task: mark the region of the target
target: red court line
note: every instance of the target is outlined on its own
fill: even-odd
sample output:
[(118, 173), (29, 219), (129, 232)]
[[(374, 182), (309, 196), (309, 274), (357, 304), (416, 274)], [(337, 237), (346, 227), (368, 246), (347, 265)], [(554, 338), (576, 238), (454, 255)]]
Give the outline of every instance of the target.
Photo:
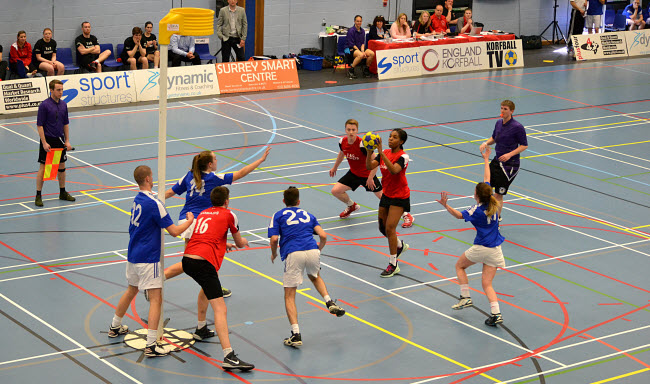
[(444, 236), (441, 236), (437, 238), (432, 241), (432, 242), (436, 242), (444, 238)]
[(621, 320), (625, 320), (626, 321), (631, 322), (631, 320), (626, 318), (621, 318)]
[(623, 305), (623, 303), (599, 303), (598, 305), (604, 306), (619, 305)]
[(336, 316), (332, 314), (328, 310), (320, 305), (314, 304), (313, 302), (309, 301), (307, 303), (319, 309), (324, 311), (329, 315), (331, 315)]
[(438, 271), (438, 268), (435, 267), (433, 263), (428, 263), (428, 264), (433, 270)]
[(504, 294), (506, 293), (494, 292), (498, 295), (506, 296), (509, 297), (513, 298), (515, 297), (514, 295)]
[(565, 305), (570, 303), (566, 302), (561, 302), (559, 303), (555, 301), (543, 300), (543, 302), (548, 303), (556, 304), (560, 304), (560, 303)]
[(336, 299), (340, 302), (346, 305), (356, 309), (359, 309), (359, 307), (343, 300), (339, 298), (340, 299)]

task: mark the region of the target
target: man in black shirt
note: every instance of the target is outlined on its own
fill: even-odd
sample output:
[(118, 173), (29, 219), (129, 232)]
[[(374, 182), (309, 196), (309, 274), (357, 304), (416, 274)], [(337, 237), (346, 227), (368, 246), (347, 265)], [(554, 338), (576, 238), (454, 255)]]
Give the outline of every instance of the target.
[(1, 44), (0, 46), (0, 80), (6, 80), (6, 74), (8, 65), (7, 62), (2, 60), (2, 55), (3, 49)]
[(90, 34), (91, 30), (91, 26), (89, 22), (86, 21), (81, 24), (82, 30), (82, 34), (75, 39), (75, 47), (80, 55), (77, 64), (80, 68), (86, 69), (92, 72), (101, 72), (102, 68), (101, 63), (108, 58), (111, 54), (109, 50), (101, 51), (97, 38), (93, 35)]
[(57, 43), (52, 37), (52, 30), (46, 27), (43, 31), (43, 38), (36, 42), (33, 48), (33, 54), (34, 56), (30, 65), (30, 70), (42, 70), (47, 72), (47, 76), (52, 76), (56, 73), (58, 75), (63, 75), (65, 70), (63, 63), (56, 60)]
[(142, 44), (142, 32), (141, 28), (137, 26), (132, 29), (132, 37), (128, 37), (124, 42), (124, 47), (121, 56), (122, 63), (129, 66), (131, 70), (136, 70), (138, 64), (141, 64), (143, 69), (148, 69), (148, 63), (146, 51)]
[(145, 32), (142, 38), (141, 44), (146, 50), (147, 60), (154, 63), (154, 68), (158, 68), (159, 66), (160, 59), (157, 40), (156, 35), (152, 33), (153, 28), (153, 24), (150, 20), (145, 23)]

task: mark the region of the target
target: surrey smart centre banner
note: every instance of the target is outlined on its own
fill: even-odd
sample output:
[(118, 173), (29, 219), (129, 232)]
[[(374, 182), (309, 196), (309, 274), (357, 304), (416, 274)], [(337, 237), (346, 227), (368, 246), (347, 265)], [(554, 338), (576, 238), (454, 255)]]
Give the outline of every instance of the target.
[(300, 88), (295, 59), (274, 59), (272, 60), (253, 60), (238, 62), (216, 63), (216, 69), (221, 93), (233, 93)]

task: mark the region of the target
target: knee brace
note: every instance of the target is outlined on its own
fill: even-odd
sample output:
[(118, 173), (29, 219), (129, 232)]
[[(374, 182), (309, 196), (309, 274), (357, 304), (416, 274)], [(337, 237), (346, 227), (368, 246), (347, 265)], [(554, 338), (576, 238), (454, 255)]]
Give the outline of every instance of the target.
[(386, 237), (387, 237), (386, 232), (385, 224), (383, 220), (380, 217), (378, 220), (379, 227), (379, 231)]

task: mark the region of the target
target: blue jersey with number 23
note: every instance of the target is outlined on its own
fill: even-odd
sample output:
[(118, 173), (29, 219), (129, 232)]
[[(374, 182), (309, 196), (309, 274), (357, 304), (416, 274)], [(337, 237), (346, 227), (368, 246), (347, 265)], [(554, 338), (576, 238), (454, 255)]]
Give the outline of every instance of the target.
[(289, 254), (296, 251), (302, 251), (318, 249), (318, 245), (314, 238), (314, 228), (319, 225), (317, 219), (310, 213), (298, 207), (287, 207), (274, 214), (270, 223), (268, 230), (268, 236), (269, 238), (275, 235), (279, 235), (279, 240), (281, 259), (283, 262)]

